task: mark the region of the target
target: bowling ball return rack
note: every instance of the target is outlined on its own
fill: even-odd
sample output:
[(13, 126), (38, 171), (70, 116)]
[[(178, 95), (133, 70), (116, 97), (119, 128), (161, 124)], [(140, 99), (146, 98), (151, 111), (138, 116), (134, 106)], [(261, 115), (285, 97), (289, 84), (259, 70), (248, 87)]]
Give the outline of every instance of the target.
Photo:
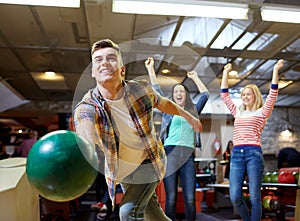
[[(279, 200), (280, 204), (280, 208), (278, 210), (272, 211), (268, 211), (269, 212), (274, 212), (275, 214), (274, 220), (279, 221), (285, 221), (286, 213), (290, 211), (293, 211), (300, 210), (300, 205), (296, 205), (296, 202), (297, 190), (300, 190), (300, 185), (296, 184), (271, 183), (262, 183), (262, 188), (261, 192), (262, 198), (267, 195), (271, 193), (275, 196), (277, 196)], [(228, 188), (229, 190), (229, 184), (208, 184), (207, 186), (211, 188), (217, 189), (222, 188)], [(248, 193), (248, 183), (244, 183), (244, 186), (243, 191), (247, 193)], [(263, 211), (263, 212), (267, 212), (267, 211)]]
[(284, 221), (286, 216), (286, 213), (290, 211), (296, 211), (296, 207), (299, 207), (300, 205), (296, 205), (296, 200), (297, 190), (300, 189), (300, 185), (296, 184), (273, 183), (272, 183), (262, 183), (262, 188), (261, 195), (262, 193), (262, 198), (267, 195), (271, 193), (271, 195), (273, 195), (278, 198), (280, 205), (276, 210), (272, 211), (275, 212), (275, 220), (278, 221)]

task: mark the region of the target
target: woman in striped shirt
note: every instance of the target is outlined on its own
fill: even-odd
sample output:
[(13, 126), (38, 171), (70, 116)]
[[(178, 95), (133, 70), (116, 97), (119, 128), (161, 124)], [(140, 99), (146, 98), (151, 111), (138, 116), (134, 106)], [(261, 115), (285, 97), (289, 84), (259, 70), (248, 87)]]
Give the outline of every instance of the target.
[[(225, 103), (225, 104), (235, 119), (234, 124), (233, 147), (230, 165), (230, 173), (229, 177), (230, 185), (230, 198), (234, 206), (236, 207), (239, 214), (244, 221), (259, 221), (262, 213), (261, 193), (260, 191), (263, 177), (264, 163), (261, 146), (261, 134), (268, 118), (270, 117), (276, 101), (278, 93), (278, 72), (284, 65), (284, 60), (279, 60), (274, 66), (270, 91), (264, 103), (261, 93), (256, 85), (252, 84), (246, 86), (241, 93), (242, 104), (239, 108), (231, 101), (228, 91), (228, 74), (232, 69), (232, 65), (229, 63), (224, 67), (221, 85), (221, 96)], [(251, 216), (243, 197), (242, 186), (247, 172), (248, 177), (251, 206)]]

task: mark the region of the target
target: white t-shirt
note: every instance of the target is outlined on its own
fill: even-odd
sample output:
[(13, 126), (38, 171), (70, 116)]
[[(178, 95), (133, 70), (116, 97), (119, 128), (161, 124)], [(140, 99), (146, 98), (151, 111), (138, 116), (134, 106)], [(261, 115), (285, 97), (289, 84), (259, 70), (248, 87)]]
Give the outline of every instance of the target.
[(116, 126), (120, 134), (119, 141), (119, 168), (117, 178), (118, 181), (122, 181), (125, 177), (132, 173), (147, 157), (147, 152), (146, 154), (145, 146), (142, 141), (130, 116), (129, 111), (123, 98), (117, 100), (107, 100), (110, 107), (112, 116), (116, 124)]

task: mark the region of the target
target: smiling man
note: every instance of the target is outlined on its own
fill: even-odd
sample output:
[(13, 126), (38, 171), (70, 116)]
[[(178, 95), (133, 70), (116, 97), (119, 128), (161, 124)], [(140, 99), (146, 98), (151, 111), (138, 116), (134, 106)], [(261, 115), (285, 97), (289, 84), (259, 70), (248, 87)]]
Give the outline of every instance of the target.
[(95, 148), (99, 148), (103, 151), (105, 158), (105, 174), (110, 196), (114, 203), (115, 190), (116, 184), (120, 183), (124, 192), (119, 212), (121, 221), (128, 220), (169, 220), (165, 215), (160, 207), (155, 194), (155, 190), (158, 184), (165, 175), (166, 157), (162, 144), (156, 133), (153, 121), (153, 109), (156, 108), (163, 112), (182, 116), (190, 123), (195, 131), (199, 132), (202, 126), (200, 121), (178, 105), (154, 91), (147, 81), (124, 81), (125, 67), (123, 64), (119, 46), (110, 40), (106, 39), (95, 42), (91, 50), (92, 60), (92, 76), (96, 81), (96, 87), (90, 90), (76, 106), (74, 110), (74, 117), (76, 132), (88, 139)]

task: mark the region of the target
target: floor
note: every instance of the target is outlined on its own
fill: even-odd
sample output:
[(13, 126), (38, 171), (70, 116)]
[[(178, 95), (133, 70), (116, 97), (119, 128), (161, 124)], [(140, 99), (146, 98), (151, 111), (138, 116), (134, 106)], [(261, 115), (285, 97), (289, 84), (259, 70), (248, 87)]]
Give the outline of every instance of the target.
[[(89, 191), (81, 197), (75, 202), (70, 203), (66, 206), (65, 204), (61, 204), (56, 208), (56, 204), (52, 205), (48, 203), (42, 203), (42, 206), (46, 204), (48, 208), (48, 212), (55, 211), (59, 212), (54, 215), (49, 215), (48, 217), (44, 217), (41, 221), (100, 221), (96, 217), (96, 211), (90, 208), (90, 204), (95, 203), (95, 195), (94, 191)], [(231, 206), (221, 207), (216, 208), (208, 207), (204, 201), (201, 206), (201, 213), (197, 213), (196, 220), (194, 221), (241, 221), (240, 217), (236, 213)], [(275, 212), (264, 212), (263, 219), (260, 221), (294, 221), (294, 211), (288, 211), (283, 218), (279, 218), (278, 213), (276, 218)], [(118, 212), (116, 211), (103, 220), (112, 221), (119, 221)], [(185, 221), (184, 214), (178, 214), (177, 221)], [(61, 217), (59, 211), (64, 211), (67, 208), (69, 208), (68, 215), (61, 213)]]
[[(220, 208), (217, 210), (205, 207), (205, 203), (204, 203), (202, 212), (197, 214), (196, 219), (196, 221), (241, 221), (240, 217), (239, 216), (234, 214), (233, 212), (233, 208), (229, 207), (224, 208)], [(73, 215), (70, 220), (71, 221), (98, 221), (96, 218), (96, 212), (93, 210), (88, 207), (90, 206), (81, 206)], [(261, 219), (261, 221), (295, 221), (293, 217), (294, 217), (294, 213), (292, 212), (287, 212), (284, 219), (280, 218), (276, 219), (275, 212), (271, 212), (269, 213), (264, 213), (264, 218)], [(108, 218), (103, 220), (112, 221), (119, 221), (119, 219), (117, 213), (113, 214), (111, 214)], [(184, 216), (184, 214), (178, 214), (178, 218), (177, 221), (185, 221)]]

